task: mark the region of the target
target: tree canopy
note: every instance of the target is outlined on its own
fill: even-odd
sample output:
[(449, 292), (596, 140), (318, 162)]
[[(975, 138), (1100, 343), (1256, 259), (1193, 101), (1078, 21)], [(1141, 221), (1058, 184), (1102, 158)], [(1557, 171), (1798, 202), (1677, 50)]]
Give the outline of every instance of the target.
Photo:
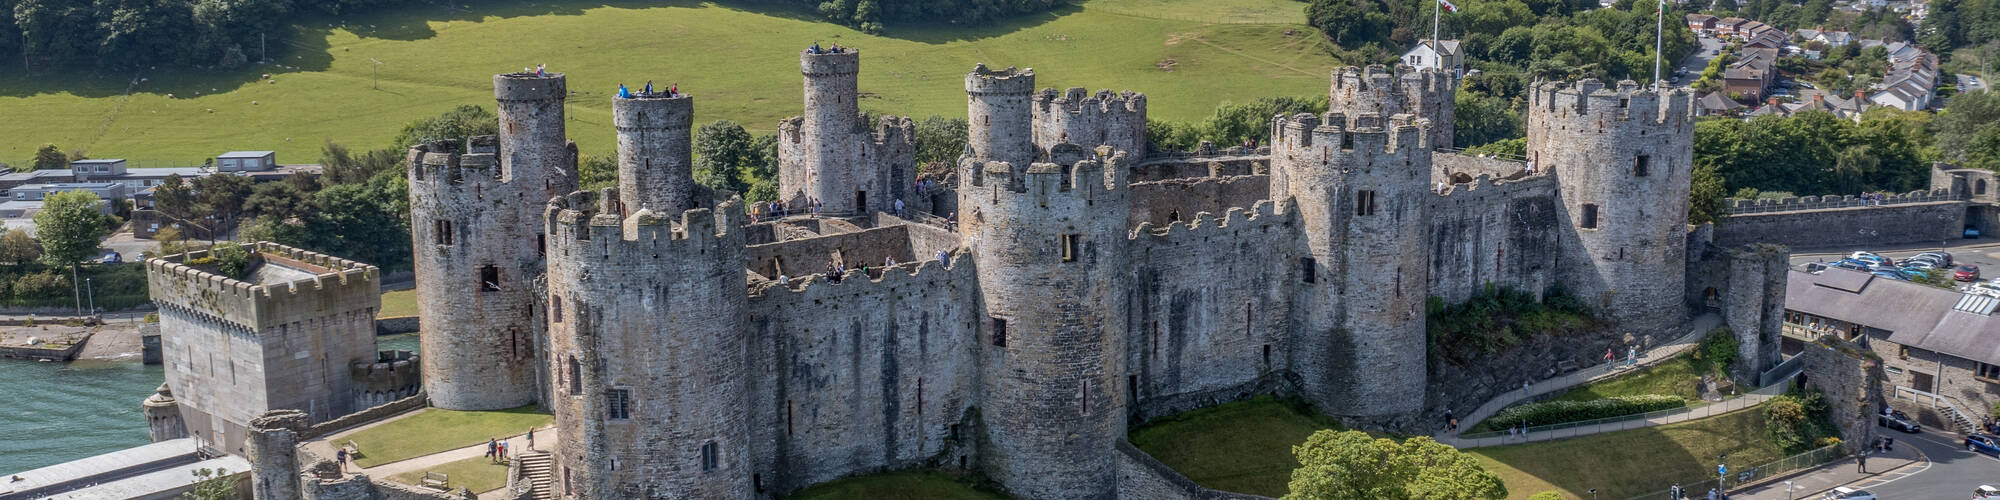
[(101, 239), (109, 233), (108, 218), (100, 209), (102, 201), (96, 194), (86, 191), (66, 191), (49, 194), (44, 200), (44, 208), (33, 217), (37, 231), (36, 235), (42, 244), (42, 261), (51, 266), (70, 266), (96, 256)]
[(1365, 498), (1388, 500), (1422, 499), (1451, 500), (1496, 500), (1507, 497), (1507, 489), (1497, 476), (1484, 470), (1474, 457), (1426, 437), (1415, 437), (1400, 442), (1385, 438), (1374, 438), (1363, 432), (1320, 430), (1292, 449), (1302, 466), (1293, 472), (1286, 500), (1320, 500)]

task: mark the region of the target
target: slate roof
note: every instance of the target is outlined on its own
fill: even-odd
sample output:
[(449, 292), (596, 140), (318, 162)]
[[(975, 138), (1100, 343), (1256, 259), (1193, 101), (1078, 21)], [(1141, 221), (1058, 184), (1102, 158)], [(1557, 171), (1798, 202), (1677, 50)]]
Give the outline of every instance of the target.
[(1991, 364), (2000, 364), (2000, 321), (1991, 312), (2000, 302), (1990, 297), (1968, 295), (1955, 291), (1914, 283), (1884, 278), (1845, 269), (1830, 268), (1817, 275), (1796, 270), (1789, 272), (1785, 309), (1819, 316), (1833, 318), (1890, 332), (1890, 342)]

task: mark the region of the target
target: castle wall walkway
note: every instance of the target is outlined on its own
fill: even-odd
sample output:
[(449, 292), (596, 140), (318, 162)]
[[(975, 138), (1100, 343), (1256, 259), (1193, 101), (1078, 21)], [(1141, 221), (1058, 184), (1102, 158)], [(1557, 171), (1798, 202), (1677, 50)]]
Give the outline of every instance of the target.
[[(1520, 402), (1597, 381), (1615, 377), (1629, 370), (1651, 366), (1672, 358), (1696, 346), (1707, 332), (1722, 325), (1723, 317), (1713, 313), (1707, 313), (1693, 319), (1685, 328), (1688, 333), (1642, 352), (1641, 360), (1628, 369), (1621, 369), (1603, 364), (1588, 367), (1551, 379), (1538, 382), (1521, 391), (1507, 391), (1486, 402), (1471, 414), (1461, 419), (1464, 428), (1490, 418), (1501, 410)], [(1504, 436), (1476, 439), (1461, 439), (1458, 432), (1446, 431), (1433, 436), (1437, 441), (1463, 449), (1467, 448), (1526, 442), (1521, 439)], [(1538, 436), (1531, 432), (1528, 440), (1533, 441), (1571, 437), (1606, 431), (1608, 429), (1589, 429), (1577, 428), (1578, 433), (1563, 431), (1559, 435)], [(1608, 365), (1622, 365), (1625, 360), (1619, 359)], [(1604, 424), (1608, 426), (1626, 424), (1620, 423)]]

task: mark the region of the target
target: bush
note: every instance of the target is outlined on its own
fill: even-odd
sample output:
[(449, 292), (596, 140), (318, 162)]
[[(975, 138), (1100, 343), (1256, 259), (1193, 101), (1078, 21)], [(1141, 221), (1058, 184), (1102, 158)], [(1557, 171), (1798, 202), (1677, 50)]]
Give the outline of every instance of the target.
[(1696, 370), (1703, 373), (1710, 373), (1726, 377), (1729, 370), (1738, 359), (1740, 342), (1728, 327), (1717, 327), (1709, 332), (1702, 340), (1693, 354), (1692, 361)]
[(11, 296), (18, 299), (33, 299), (56, 298), (71, 299), (73, 294), (68, 275), (57, 273), (52, 270), (44, 270), (39, 272), (24, 275), (14, 281), (10, 288)]
[(1636, 396), (1621, 396), (1605, 399), (1582, 401), (1550, 401), (1520, 405), (1504, 409), (1489, 420), (1493, 422), (1508, 424), (1525, 421), (1533, 425), (1546, 425), (1622, 416), (1682, 407), (1686, 406), (1686, 400), (1678, 396), (1666, 395), (1640, 395)]
[(1558, 491), (1550, 490), (1537, 493), (1527, 499), (1529, 500), (1568, 500)]
[(1820, 446), (1829, 438), (1838, 436), (1838, 432), (1829, 421), (1830, 408), (1822, 394), (1816, 391), (1794, 389), (1763, 404), (1769, 432), (1773, 441), (1788, 453), (1798, 453)]
[(1433, 297), (1426, 303), (1427, 331), (1431, 344), (1431, 352), (1463, 363), (1482, 356), (1493, 354), (1518, 345), (1525, 339), (1541, 335), (1558, 336), (1593, 330), (1597, 326), (1589, 309), (1559, 289), (1551, 289), (1539, 303), (1529, 292), (1489, 285), (1482, 293), (1462, 303), (1448, 306), (1439, 298)]

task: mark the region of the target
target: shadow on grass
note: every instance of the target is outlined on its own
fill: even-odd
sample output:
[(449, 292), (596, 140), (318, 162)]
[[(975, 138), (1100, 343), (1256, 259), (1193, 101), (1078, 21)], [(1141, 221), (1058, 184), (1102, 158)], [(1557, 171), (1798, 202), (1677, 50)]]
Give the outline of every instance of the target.
[(1596, 488), (1601, 498), (1616, 499), (1664, 490), (1676, 482), (1691, 484), (1712, 477), (1721, 454), (1733, 468), (1765, 463), (1783, 456), (1766, 432), (1762, 412), (1754, 409), (1712, 418), (1665, 426), (1594, 435), (1565, 440), (1467, 450), (1481, 458), (1488, 470), (1501, 476), (1511, 492), (1528, 493), (1557, 488), (1580, 498), (1588, 498), (1586, 491)]
[(1225, 404), (1152, 420), (1131, 430), (1128, 439), (1138, 448), (1205, 487), (1219, 490), (1278, 497), (1287, 493), (1291, 472), (1299, 466), (1292, 449), (1319, 430), (1341, 430), (1338, 423), (1312, 409), (1301, 400), (1259, 396), (1250, 400)]

